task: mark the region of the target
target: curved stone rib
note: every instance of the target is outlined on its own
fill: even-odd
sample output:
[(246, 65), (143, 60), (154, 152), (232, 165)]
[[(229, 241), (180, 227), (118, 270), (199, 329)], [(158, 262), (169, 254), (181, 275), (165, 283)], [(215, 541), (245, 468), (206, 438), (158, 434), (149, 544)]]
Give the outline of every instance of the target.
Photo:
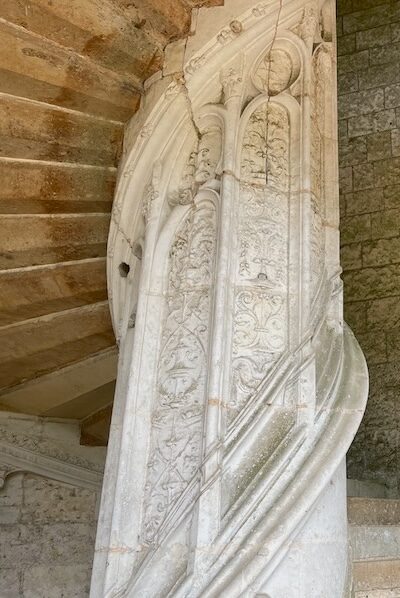
[[(241, 528), (247, 528), (241, 543), (230, 544), (225, 537), (221, 544), (226, 548), (209, 572), (202, 591), (191, 594), (184, 593), (175, 595), (200, 596), (204, 598), (216, 598), (220, 596), (240, 596), (246, 588), (239, 578), (246, 578), (247, 586), (254, 587), (258, 575), (262, 575), (262, 582), (266, 582), (284, 556), (285, 546), (305, 522), (305, 518), (320, 495), (325, 485), (329, 483), (348, 449), (360, 424), (365, 408), (365, 400), (368, 390), (365, 359), (351, 331), (347, 328), (345, 334), (345, 346), (344, 353), (345, 361), (340, 378), (340, 386), (329, 417), (323, 427), (319, 427), (311, 447), (302, 454), (303, 463), (294, 468), (293, 476), (278, 499), (257, 513), (260, 523), (255, 527), (254, 521), (249, 521), (256, 509), (250, 510), (252, 515), (242, 522)], [(261, 547), (267, 550), (269, 566), (266, 566), (265, 554), (257, 558), (257, 553)], [(264, 498), (269, 498), (265, 492)], [(285, 523), (281, 530), (283, 519)]]

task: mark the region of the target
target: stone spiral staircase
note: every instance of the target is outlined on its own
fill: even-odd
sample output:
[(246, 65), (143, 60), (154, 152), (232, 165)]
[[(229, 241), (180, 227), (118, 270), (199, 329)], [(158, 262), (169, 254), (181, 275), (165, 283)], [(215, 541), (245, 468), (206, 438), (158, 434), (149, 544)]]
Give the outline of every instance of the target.
[(162, 67), (164, 46), (172, 40), (182, 37), (189, 30), (192, 7), (208, 3), (186, 0), (170, 2), (145, 0), (135, 3), (124, 0), (0, 0), (0, 213), (2, 234), (0, 244), (0, 408), (35, 415), (78, 419), (82, 421), (83, 441), (89, 444), (104, 444), (107, 438), (116, 376), (116, 346), (108, 308), (105, 260), (111, 208), (125, 124), (138, 108), (144, 81)]

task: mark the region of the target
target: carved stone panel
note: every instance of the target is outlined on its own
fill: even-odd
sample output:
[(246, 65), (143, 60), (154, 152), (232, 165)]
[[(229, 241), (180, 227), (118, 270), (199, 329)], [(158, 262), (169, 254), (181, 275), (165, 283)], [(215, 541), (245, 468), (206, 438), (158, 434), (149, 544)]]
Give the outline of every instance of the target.
[(323, 44), (315, 51), (312, 62), (312, 85), (310, 98), (313, 117), (310, 124), (311, 149), (310, 162), (312, 208), (312, 219), (311, 242), (312, 247), (311, 258), (311, 272), (313, 293), (316, 292), (323, 273), (324, 265), (324, 232), (323, 223), (325, 214), (326, 194), (325, 167), (326, 125), (325, 127), (327, 96), (328, 91), (327, 86), (332, 77), (332, 61), (327, 44)]
[(247, 123), (243, 141), (241, 164), (241, 179), (239, 205), (238, 245), (239, 249), (234, 319), (232, 392), (230, 397), (228, 421), (232, 420), (255, 391), (260, 382), (264, 379), (286, 346), (288, 319), (288, 230), (289, 206), (288, 202), (289, 180), (289, 122), (286, 110), (277, 104), (267, 101), (253, 111)]
[(207, 349), (216, 237), (216, 210), (209, 204), (204, 204), (192, 209), (176, 233), (169, 255), (169, 270), (165, 312), (157, 380), (156, 396), (153, 408), (151, 442), (144, 502), (146, 506), (143, 529), (143, 541), (149, 544), (155, 542), (156, 536), (174, 506), (191, 483), (196, 483), (199, 473), (205, 394)]

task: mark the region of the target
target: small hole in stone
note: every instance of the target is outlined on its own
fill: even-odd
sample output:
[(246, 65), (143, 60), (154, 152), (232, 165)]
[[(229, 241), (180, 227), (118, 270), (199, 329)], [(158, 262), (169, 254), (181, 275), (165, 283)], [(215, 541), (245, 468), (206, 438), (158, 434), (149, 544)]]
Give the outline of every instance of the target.
[(121, 263), (119, 266), (119, 272), (121, 276), (121, 277), (126, 278), (128, 275), (130, 271), (130, 267), (127, 263), (123, 262), (121, 262)]
[(259, 273), (257, 278), (260, 280), (267, 280), (267, 275), (264, 273), (261, 272)]

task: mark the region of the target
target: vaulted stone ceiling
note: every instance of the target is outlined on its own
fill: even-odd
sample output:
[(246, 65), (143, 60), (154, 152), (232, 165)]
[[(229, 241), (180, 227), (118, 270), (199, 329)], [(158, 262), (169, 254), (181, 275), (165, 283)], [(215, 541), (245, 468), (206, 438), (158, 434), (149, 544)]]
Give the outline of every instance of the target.
[(106, 247), (111, 208), (125, 124), (138, 109), (144, 81), (162, 67), (164, 48), (169, 42), (184, 36), (189, 31), (192, 7), (223, 4), (219, 0), (0, 0), (0, 213), (2, 234), (0, 240), (0, 408), (45, 416), (77, 418), (83, 421), (83, 439), (90, 443), (102, 442), (107, 435), (116, 371), (117, 351), (108, 308), (106, 281)]

